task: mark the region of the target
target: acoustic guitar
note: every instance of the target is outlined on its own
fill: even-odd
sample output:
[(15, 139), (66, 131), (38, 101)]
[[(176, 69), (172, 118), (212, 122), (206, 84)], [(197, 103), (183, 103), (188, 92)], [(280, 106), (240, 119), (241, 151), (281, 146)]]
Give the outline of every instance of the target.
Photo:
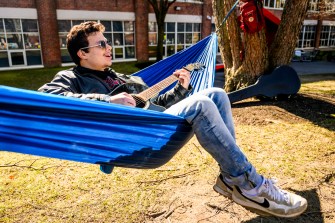
[(258, 96), (262, 96), (272, 98), (278, 96), (284, 95), (286, 96), (296, 94), (299, 90), (301, 86), (301, 83), (297, 73), (291, 66), (283, 65), (276, 68), (272, 73), (263, 75), (259, 77), (255, 84), (249, 86), (245, 88), (233, 92), (227, 93), (231, 103), (239, 101), (252, 97)]
[[(179, 79), (173, 74), (152, 86), (143, 91), (139, 93), (130, 92), (132, 91), (130, 85), (126, 83), (126, 84), (121, 85), (114, 90), (110, 95), (114, 95), (118, 93), (125, 92), (129, 93), (135, 99), (136, 103), (136, 107), (152, 110), (159, 111), (163, 111), (166, 109), (165, 108), (156, 104), (152, 103), (152, 98), (156, 97), (160, 91), (161, 91), (168, 87), (173, 83)], [(182, 68), (190, 72), (194, 70), (199, 70), (204, 68), (205, 66), (203, 64), (199, 63), (190, 63)], [(132, 86), (134, 85), (133, 83)]]

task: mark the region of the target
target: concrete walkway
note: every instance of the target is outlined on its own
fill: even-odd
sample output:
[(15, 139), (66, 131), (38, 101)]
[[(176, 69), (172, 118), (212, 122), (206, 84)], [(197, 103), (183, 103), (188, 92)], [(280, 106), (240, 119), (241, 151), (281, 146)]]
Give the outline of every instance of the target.
[(311, 62), (293, 62), (289, 65), (294, 68), (298, 74), (299, 75), (319, 74), (331, 74), (335, 75), (335, 62), (319, 61), (315, 61)]

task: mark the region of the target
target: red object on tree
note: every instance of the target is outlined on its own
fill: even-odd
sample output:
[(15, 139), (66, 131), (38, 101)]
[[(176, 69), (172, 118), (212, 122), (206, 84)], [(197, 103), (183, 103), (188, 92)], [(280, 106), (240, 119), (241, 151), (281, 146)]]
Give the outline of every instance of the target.
[(263, 12), (263, 5), (261, 1), (259, 0), (241, 0), (242, 4), (240, 5), (241, 23), (241, 27), (244, 32), (250, 33), (254, 33), (259, 31), (265, 26), (265, 22)]

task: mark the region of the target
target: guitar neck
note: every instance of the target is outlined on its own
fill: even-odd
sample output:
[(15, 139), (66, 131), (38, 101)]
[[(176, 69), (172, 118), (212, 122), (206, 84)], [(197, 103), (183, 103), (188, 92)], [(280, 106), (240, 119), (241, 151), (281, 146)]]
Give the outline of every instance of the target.
[(156, 96), (157, 94), (158, 93), (169, 86), (177, 80), (179, 79), (174, 75), (172, 75), (154, 85), (138, 94), (137, 95), (145, 101), (147, 101)]

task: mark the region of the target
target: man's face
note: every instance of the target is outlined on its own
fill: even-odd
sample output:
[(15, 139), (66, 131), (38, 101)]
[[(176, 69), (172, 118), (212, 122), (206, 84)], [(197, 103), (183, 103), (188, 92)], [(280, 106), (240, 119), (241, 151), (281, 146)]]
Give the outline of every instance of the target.
[[(112, 65), (112, 55), (111, 51), (112, 47), (108, 44), (106, 39), (103, 34), (104, 33), (98, 32), (97, 32), (90, 34), (87, 38), (89, 44), (88, 45), (88, 52), (83, 54), (84, 56), (82, 57), (80, 62), (81, 66), (92, 69), (102, 71)], [(100, 41), (105, 41), (105, 48), (98, 45), (102, 42)]]

